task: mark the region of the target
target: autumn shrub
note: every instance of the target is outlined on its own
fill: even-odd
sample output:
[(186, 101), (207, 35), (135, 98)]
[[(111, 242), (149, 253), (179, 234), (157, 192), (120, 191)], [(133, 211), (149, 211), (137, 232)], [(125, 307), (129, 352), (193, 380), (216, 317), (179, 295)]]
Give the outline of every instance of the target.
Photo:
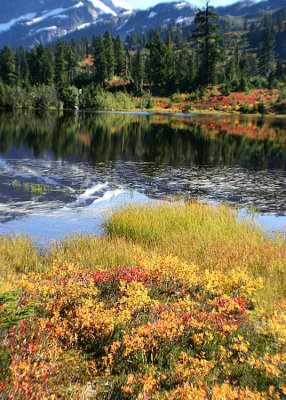
[(222, 95), (225, 96), (230, 96), (231, 94), (231, 92), (232, 88), (230, 83), (225, 84), (221, 85), (221, 86), (220, 90)]
[(41, 254), (27, 238), (0, 238), (0, 260), (3, 266), (0, 281), (0, 396), (9, 399), (145, 399), (202, 399), (206, 400), (237, 399), (284, 399), (286, 395), (286, 363), (285, 238), (269, 236), (251, 220), (239, 217), (237, 210), (224, 205), (213, 206), (197, 202), (163, 202), (159, 204), (129, 205), (115, 209), (105, 222), (106, 235), (101, 237), (87, 236), (68, 238), (57, 244), (46, 254)]
[(183, 105), (182, 110), (183, 112), (188, 113), (194, 110), (194, 105), (191, 103)]
[[(99, 267), (92, 271), (82, 266), (66, 262), (55, 261), (52, 267), (41, 273), (31, 273), (10, 279), (15, 290), (21, 291), (21, 299), (15, 307), (16, 313), (25, 307), (34, 305), (35, 312), (33, 316), (27, 316), (6, 330), (1, 325), (2, 347), (10, 357), (4, 361), (10, 366), (2, 376), (0, 386), (3, 394), (12, 399), (30, 398), (35, 399), (51, 398), (56, 399), (76, 398), (83, 399), (88, 397), (118, 399), (221, 399), (228, 394), (237, 399), (251, 399), (283, 398), (285, 391), (285, 303), (281, 303), (273, 314), (257, 309), (249, 311), (249, 304), (254, 304), (255, 293), (264, 281), (254, 279), (247, 271), (239, 270), (223, 274), (218, 271), (211, 272), (172, 256), (149, 256), (139, 248), (133, 267), (118, 266), (105, 271)], [(1, 320), (8, 305), (3, 304), (0, 310)]]
[(256, 113), (256, 107), (251, 106), (249, 102), (244, 102), (246, 103), (241, 104), (239, 110), (241, 113), (245, 114), (249, 114)]
[(171, 100), (175, 103), (180, 103), (184, 101), (185, 97), (183, 94), (177, 93), (173, 93), (175, 94), (172, 94), (170, 98), (171, 98)]
[(264, 102), (260, 102), (257, 106), (257, 111), (261, 114), (267, 114), (268, 112), (268, 111), (266, 107)]
[(154, 102), (153, 102), (151, 94), (149, 92), (145, 92), (141, 98), (139, 104), (140, 108), (142, 109), (147, 108), (145, 109), (150, 109), (154, 106)]

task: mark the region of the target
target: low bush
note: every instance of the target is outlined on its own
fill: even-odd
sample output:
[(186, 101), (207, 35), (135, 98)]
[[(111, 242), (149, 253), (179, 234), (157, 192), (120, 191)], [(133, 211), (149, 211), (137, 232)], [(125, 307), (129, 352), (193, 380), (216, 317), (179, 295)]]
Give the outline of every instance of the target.
[(145, 92), (143, 96), (142, 96), (139, 104), (141, 109), (150, 109), (154, 107), (154, 105), (151, 94), (149, 92)]
[(266, 107), (264, 102), (260, 102), (257, 106), (257, 111), (261, 114), (267, 114), (268, 112), (268, 111)]
[(78, 89), (74, 86), (66, 86), (68, 87), (64, 87), (59, 90), (59, 97), (63, 104), (63, 106), (64, 108), (73, 109), (77, 108), (79, 105), (79, 93)]
[(121, 92), (111, 93), (107, 91), (98, 91), (95, 87), (91, 86), (84, 89), (83, 90), (80, 100), (80, 108), (87, 108), (98, 110), (118, 110), (134, 108), (137, 106), (137, 101), (128, 94)]
[(11, 86), (6, 86), (5, 105), (5, 107), (11, 109), (15, 109), (30, 108), (32, 105), (32, 101), (31, 97), (24, 88)]
[(60, 101), (59, 100), (57, 91), (55, 87), (51, 86), (39, 85), (41, 86), (34, 86), (30, 94), (32, 105), (33, 107), (38, 108), (44, 109), (53, 108), (59, 108)]

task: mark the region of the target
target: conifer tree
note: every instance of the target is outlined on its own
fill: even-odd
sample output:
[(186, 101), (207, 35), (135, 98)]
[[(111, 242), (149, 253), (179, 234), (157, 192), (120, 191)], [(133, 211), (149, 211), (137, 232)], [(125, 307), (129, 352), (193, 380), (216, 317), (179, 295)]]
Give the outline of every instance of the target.
[(42, 44), (40, 44), (37, 49), (36, 52), (37, 62), (38, 74), (39, 80), (38, 78), (38, 83), (47, 85), (51, 85), (53, 81), (53, 68), (50, 57), (49, 56), (46, 47)]
[(167, 36), (166, 42), (165, 59), (166, 82), (166, 93), (169, 94), (174, 93), (176, 90), (176, 64), (175, 55), (173, 49), (173, 44), (171, 35), (171, 31), (169, 29)]
[(0, 75), (2, 79), (5, 84), (12, 85), (15, 81), (15, 56), (14, 52), (10, 47), (9, 45), (5, 45), (3, 49), (0, 53)]
[(16, 78), (17, 82), (25, 87), (29, 86), (29, 68), (28, 64), (26, 51), (24, 47), (20, 46), (16, 51), (15, 55), (16, 65)]
[(109, 31), (107, 31), (104, 36), (104, 48), (107, 65), (107, 70), (108, 78), (111, 79), (113, 78), (115, 69), (115, 62), (114, 49), (114, 45), (113, 40)]
[(120, 35), (118, 35), (114, 43), (115, 63), (115, 73), (120, 76), (124, 72), (125, 64), (125, 54), (124, 45)]
[(197, 27), (192, 37), (197, 40), (198, 44), (199, 67), (198, 76), (198, 82), (202, 85), (214, 84), (216, 77), (216, 70), (217, 64), (220, 58), (220, 48), (219, 41), (222, 39), (218, 33), (220, 26), (216, 22), (218, 19), (218, 15), (214, 12), (213, 8), (209, 6), (210, 0), (207, 0), (205, 8), (197, 12), (194, 21)]
[(186, 48), (184, 46), (182, 50), (178, 52), (178, 54), (176, 58), (176, 85), (179, 89), (181, 93), (189, 89), (190, 83), (190, 74), (189, 55)]
[(5, 105), (6, 95), (5, 87), (1, 78), (0, 79), (0, 106), (4, 106)]
[(267, 78), (268, 78), (271, 73), (273, 72), (274, 66), (274, 36), (270, 28), (268, 28), (265, 33), (263, 42), (260, 50), (259, 65), (259, 71), (261, 75)]
[(55, 81), (58, 86), (61, 87), (64, 85), (65, 81), (65, 62), (64, 47), (62, 41), (58, 40), (56, 45), (55, 54)]
[(103, 39), (101, 35), (100, 34), (96, 37), (95, 44), (94, 63), (95, 75), (96, 81), (101, 85), (108, 76), (107, 69), (107, 62), (105, 49)]
[(73, 73), (78, 63), (77, 62), (76, 57), (74, 53), (71, 49), (72, 48), (68, 48), (66, 54), (66, 66), (67, 76), (68, 82), (71, 82), (73, 75)]
[(134, 87), (136, 95), (141, 95), (143, 91), (143, 86), (145, 74), (145, 68), (143, 59), (142, 54), (140, 49), (138, 49), (135, 56), (132, 58), (131, 65), (131, 73)]
[(156, 30), (153, 35), (148, 47), (149, 47), (149, 54), (148, 73), (150, 81), (150, 84), (154, 84), (157, 88), (160, 93), (166, 86), (166, 81), (167, 77), (166, 70), (166, 46), (161, 38), (160, 34), (158, 30)]

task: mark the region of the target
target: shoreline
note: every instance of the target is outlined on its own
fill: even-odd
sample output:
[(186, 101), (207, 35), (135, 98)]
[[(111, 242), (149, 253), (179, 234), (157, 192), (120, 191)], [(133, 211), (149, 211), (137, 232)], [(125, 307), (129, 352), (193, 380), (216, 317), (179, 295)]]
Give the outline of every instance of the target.
[(125, 109), (109, 109), (111, 110), (88, 109), (58, 108), (33, 108), (35, 107), (27, 108), (18, 108), (12, 109), (4, 108), (0, 107), (0, 111), (12, 112), (25, 111), (54, 111), (58, 112), (62, 111), (77, 112), (83, 113), (85, 112), (89, 113), (127, 114), (150, 115), (161, 115), (172, 116), (185, 117), (208, 116), (222, 117), (227, 116), (246, 117), (250, 118), (252, 117), (269, 118), (286, 119), (286, 114), (277, 114), (269, 113), (265, 114), (255, 113), (247, 114), (234, 111), (235, 112), (229, 112), (210, 110), (196, 110), (196, 109), (191, 112), (183, 112), (179, 110), (178, 111), (156, 108), (146, 109), (148, 108), (140, 109), (135, 108)]

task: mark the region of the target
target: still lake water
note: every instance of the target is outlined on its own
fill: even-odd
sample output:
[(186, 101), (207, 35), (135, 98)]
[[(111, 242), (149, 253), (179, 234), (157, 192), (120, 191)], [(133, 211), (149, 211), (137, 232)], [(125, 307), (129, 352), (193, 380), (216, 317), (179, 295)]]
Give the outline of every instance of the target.
[(59, 239), (68, 234), (83, 232), (100, 232), (103, 215), (116, 205), (129, 201), (155, 200), (178, 195), (212, 202), (224, 201), (230, 204), (238, 204), (243, 211), (246, 207), (254, 207), (260, 211), (255, 218), (271, 231), (285, 230), (286, 218), (286, 119), (227, 116), (179, 116), (142, 114), (70, 112), (2, 112), (0, 114), (0, 234), (23, 233), (30, 235), (39, 243), (46, 243), (50, 240)]

